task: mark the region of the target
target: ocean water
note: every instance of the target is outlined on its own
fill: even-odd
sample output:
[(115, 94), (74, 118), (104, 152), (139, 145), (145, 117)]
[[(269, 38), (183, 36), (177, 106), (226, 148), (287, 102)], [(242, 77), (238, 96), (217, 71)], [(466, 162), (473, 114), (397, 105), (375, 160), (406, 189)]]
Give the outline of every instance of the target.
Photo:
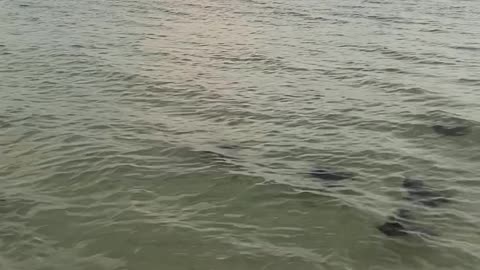
[[(0, 270), (141, 270), (160, 269), (177, 270), (312, 269), (339, 270), (464, 270), (479, 269), (480, 255), (480, 1), (307, 0), (128, 0), (124, 1), (22, 0), (0, 0)], [(433, 188), (450, 192), (450, 203), (428, 208), (407, 200), (402, 183), (405, 176), (414, 176)], [(419, 232), (400, 237), (388, 237), (376, 229), (398, 209), (411, 209)], [(308, 173), (318, 167), (354, 174), (333, 187)], [(447, 136), (434, 132), (432, 125), (469, 126), (469, 132), (462, 136)]]

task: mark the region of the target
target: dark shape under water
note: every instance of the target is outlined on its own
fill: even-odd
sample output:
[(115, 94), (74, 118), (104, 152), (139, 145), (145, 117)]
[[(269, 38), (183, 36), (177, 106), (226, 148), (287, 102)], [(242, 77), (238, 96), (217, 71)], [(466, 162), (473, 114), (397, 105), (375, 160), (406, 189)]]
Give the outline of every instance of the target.
[(408, 232), (404, 226), (399, 222), (395, 220), (390, 220), (377, 227), (377, 229), (387, 236), (394, 237), (400, 236), (404, 236), (408, 235)]
[[(406, 236), (412, 234), (421, 234), (430, 236), (439, 235), (428, 228), (415, 225), (413, 212), (407, 209), (400, 209), (393, 215), (388, 217), (387, 221), (376, 228), (388, 237), (397, 237)], [(409, 195), (405, 198), (408, 200), (431, 207), (436, 207), (445, 202), (449, 202), (449, 199), (444, 196), (441, 192), (433, 190), (429, 187), (425, 185), (424, 181), (410, 177), (406, 177), (403, 182), (403, 186)]]
[(387, 236), (392, 237), (401, 237), (411, 235), (438, 236), (438, 233), (428, 228), (423, 227), (415, 224), (413, 212), (409, 210), (405, 209), (398, 209), (395, 215), (389, 216), (387, 221), (381, 225), (376, 228)]
[(445, 195), (438, 191), (433, 190), (429, 187), (426, 186), (422, 180), (421, 180), (408, 177), (404, 179), (403, 186), (407, 191), (408, 195), (405, 199), (431, 207), (437, 207), (441, 205), (450, 201)]
[(338, 181), (353, 178), (354, 174), (349, 172), (343, 172), (335, 171), (327, 169), (315, 169), (310, 172), (310, 176), (320, 179), (328, 181), (333, 181), (331, 182)]
[(460, 136), (467, 135), (471, 130), (469, 126), (457, 126), (451, 127), (440, 125), (436, 125), (432, 126), (432, 128), (436, 133), (447, 136)]
[(377, 229), (386, 235), (391, 237), (404, 236), (408, 235), (409, 231), (407, 228), (410, 224), (413, 218), (411, 211), (404, 209), (400, 209), (396, 211), (396, 215), (388, 217), (388, 220), (383, 224), (377, 227)]

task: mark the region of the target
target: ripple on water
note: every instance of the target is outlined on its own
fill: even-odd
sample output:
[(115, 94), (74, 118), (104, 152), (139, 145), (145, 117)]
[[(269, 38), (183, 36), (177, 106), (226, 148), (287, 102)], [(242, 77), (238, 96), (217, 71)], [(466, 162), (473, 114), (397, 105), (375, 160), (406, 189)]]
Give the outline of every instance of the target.
[[(480, 261), (478, 200), (479, 144), (478, 43), (475, 38), (477, 1), (401, 1), (286, 1), (238, 0), (228, 1), (97, 1), (47, 0), (43, 2), (5, 2), (0, 10), (0, 77), (0, 244), (0, 269), (158, 269), (159, 264), (169, 269), (420, 269), (474, 269)], [(409, 194), (402, 186), (403, 178), (414, 175), (428, 187), (449, 192), (449, 203), (434, 208), (405, 198)], [(389, 239), (376, 228), (401, 209), (411, 211), (415, 225), (435, 234), (419, 234)], [(348, 176), (331, 186), (308, 173), (317, 172), (348, 172)], [(433, 126), (468, 127), (468, 131), (454, 136)]]

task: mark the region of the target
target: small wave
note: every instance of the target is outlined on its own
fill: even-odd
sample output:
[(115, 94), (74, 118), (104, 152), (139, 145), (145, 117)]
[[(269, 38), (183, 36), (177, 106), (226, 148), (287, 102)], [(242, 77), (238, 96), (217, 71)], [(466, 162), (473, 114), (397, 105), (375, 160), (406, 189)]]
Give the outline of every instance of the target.
[(462, 50), (471, 51), (480, 51), (480, 47), (468, 46), (451, 46), (452, 49)]

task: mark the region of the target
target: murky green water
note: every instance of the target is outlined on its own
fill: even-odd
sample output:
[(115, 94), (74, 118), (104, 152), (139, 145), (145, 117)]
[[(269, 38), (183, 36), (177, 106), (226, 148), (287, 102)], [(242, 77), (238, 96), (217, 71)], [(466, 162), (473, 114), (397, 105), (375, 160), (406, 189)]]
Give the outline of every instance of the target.
[[(476, 270), (480, 262), (480, 78), (480, 1), (389, 1), (185, 0), (76, 1), (70, 0), (0, 0), (0, 269), (57, 270), (241, 269), (412, 270)], [(450, 190), (453, 202), (437, 207), (422, 207), (406, 200), (402, 182), (405, 175), (415, 175), (434, 188)], [(414, 209), (416, 222), (437, 234), (388, 237), (376, 229), (398, 208)], [(356, 174), (332, 188), (308, 174), (313, 168), (331, 168)], [(442, 136), (430, 129), (433, 124), (469, 125), (472, 131), (463, 136)]]

